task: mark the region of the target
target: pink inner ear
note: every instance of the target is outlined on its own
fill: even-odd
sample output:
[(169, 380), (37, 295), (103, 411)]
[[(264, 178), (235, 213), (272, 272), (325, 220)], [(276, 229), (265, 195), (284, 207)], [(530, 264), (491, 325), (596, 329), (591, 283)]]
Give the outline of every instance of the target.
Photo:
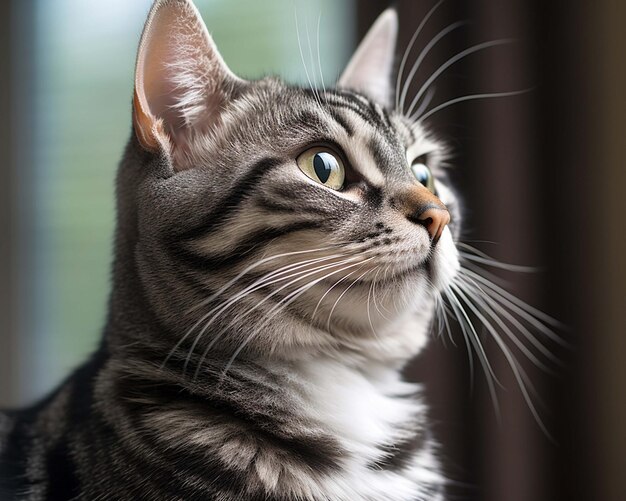
[(195, 7), (187, 0), (158, 0), (152, 8), (142, 36), (137, 62), (135, 82), (135, 123), (139, 140), (145, 146), (157, 143), (162, 146), (163, 138), (157, 137), (160, 129), (166, 136), (175, 157), (183, 158), (187, 156), (191, 137), (208, 130), (219, 117), (219, 111), (227, 97), (227, 91), (238, 78), (232, 74), (223, 61)]

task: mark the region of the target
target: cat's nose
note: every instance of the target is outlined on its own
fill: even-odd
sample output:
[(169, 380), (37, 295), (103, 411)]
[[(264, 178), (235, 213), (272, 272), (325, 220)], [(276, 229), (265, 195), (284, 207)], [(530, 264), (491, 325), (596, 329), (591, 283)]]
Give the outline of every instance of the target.
[(436, 243), (440, 237), (445, 227), (450, 221), (450, 215), (448, 209), (435, 194), (422, 186), (413, 186), (408, 190), (401, 194), (396, 200), (396, 206), (406, 217), (410, 221), (416, 224), (423, 226), (428, 232), (432, 241)]
[(425, 227), (429, 233), (432, 241), (437, 243), (445, 227), (450, 221), (450, 216), (448, 211), (445, 207), (437, 206), (427, 206), (420, 211), (412, 220)]

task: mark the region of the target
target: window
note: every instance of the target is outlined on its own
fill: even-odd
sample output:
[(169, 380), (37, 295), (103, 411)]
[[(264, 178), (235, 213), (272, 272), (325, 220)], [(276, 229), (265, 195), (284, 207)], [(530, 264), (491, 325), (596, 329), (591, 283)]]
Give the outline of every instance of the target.
[[(19, 280), (29, 284), (22, 300), (28, 307), (23, 314), (19, 344), (20, 400), (27, 400), (48, 390), (92, 351), (100, 337), (108, 294), (114, 218), (114, 175), (130, 132), (134, 58), (140, 33), (152, 0), (60, 0), (53, 2), (38, 0), (33, 3), (34, 28), (34, 73), (33, 92), (21, 98), (32, 101), (33, 145), (32, 172), (27, 173), (25, 204), (33, 231), (27, 235), (23, 248), (28, 250)], [(353, 7), (351, 3), (322, 0), (311, 2), (284, 0), (270, 2), (211, 0), (197, 0), (197, 4), (221, 52), (231, 69), (243, 77), (254, 78), (270, 74), (280, 75), (293, 82), (307, 84), (307, 77), (316, 82), (320, 71), (328, 81), (335, 79), (348, 57), (354, 40)], [(296, 27), (297, 19), (302, 50), (300, 54)], [(306, 64), (308, 76), (303, 69), (303, 58)], [(318, 61), (318, 22), (320, 56)], [(22, 34), (22, 44), (28, 38)]]

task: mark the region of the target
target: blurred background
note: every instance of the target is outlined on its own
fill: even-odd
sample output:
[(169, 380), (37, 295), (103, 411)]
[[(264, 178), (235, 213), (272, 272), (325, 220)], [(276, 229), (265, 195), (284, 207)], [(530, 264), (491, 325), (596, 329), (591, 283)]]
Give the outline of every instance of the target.
[[(503, 389), (497, 391), (503, 415), (497, 420), (482, 374), (477, 370), (472, 384), (465, 345), (436, 340), (407, 370), (407, 377), (424, 382), (451, 487), (450, 499), (493, 501), (595, 500), (622, 501), (626, 499), (626, 228), (626, 164), (622, 150), (626, 137), (626, 3), (617, 1), (447, 0), (432, 16), (407, 59), (411, 65), (431, 39), (455, 21), (469, 21), (435, 44), (408, 90), (409, 99), (441, 64), (473, 44), (511, 37), (517, 42), (476, 53), (453, 65), (437, 80), (433, 106), (464, 95), (534, 88), (530, 93), (515, 97), (459, 103), (433, 115), (427, 123), (454, 148), (452, 177), (467, 206), (465, 241), (503, 261), (540, 267), (534, 274), (501, 273), (509, 290), (569, 326), (560, 333), (572, 346), (571, 350), (547, 343), (562, 364), (553, 376), (524, 363), (538, 394), (535, 400), (550, 437), (543, 432), (524, 401), (505, 360), (493, 342), (483, 339)], [(114, 213), (113, 177), (129, 132), (134, 53), (151, 0), (6, 0), (0, 7), (0, 406), (30, 403), (54, 386), (97, 345), (108, 293)], [(299, 33), (305, 64), (315, 67), (318, 49), (325, 83), (333, 84), (363, 34), (390, 1), (329, 0), (195, 0), (225, 60), (236, 73), (249, 79), (275, 73), (295, 83), (307, 83), (298, 43)], [(398, 51), (401, 56), (434, 0), (394, 1), (400, 13), (401, 29)]]

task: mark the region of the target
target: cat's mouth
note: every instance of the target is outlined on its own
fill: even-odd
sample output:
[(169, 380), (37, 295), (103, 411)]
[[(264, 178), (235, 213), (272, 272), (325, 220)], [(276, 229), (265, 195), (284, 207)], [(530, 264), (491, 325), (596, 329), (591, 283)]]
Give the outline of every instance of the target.
[(425, 278), (430, 286), (435, 289), (441, 289), (451, 282), (460, 265), (457, 251), (450, 232), (445, 230), (438, 242), (433, 242), (426, 253), (417, 251), (415, 253), (421, 256), (416, 259), (407, 259), (402, 253), (395, 262), (387, 265), (388, 271), (383, 276), (379, 283), (390, 287), (397, 286), (401, 280), (409, 280), (417, 278)]

